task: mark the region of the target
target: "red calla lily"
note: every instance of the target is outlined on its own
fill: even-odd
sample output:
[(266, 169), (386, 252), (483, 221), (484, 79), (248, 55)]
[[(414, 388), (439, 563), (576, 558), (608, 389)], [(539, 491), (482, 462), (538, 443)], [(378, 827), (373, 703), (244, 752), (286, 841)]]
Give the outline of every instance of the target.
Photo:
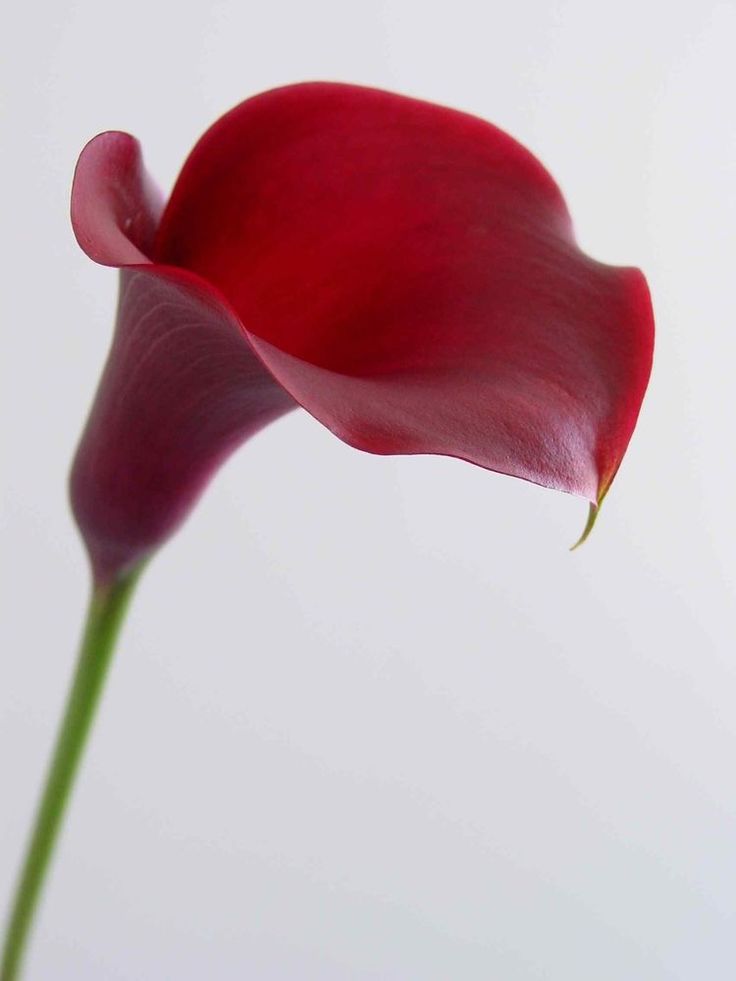
[(71, 501), (94, 567), (93, 589), (77, 666), (16, 891), (0, 961), (2, 981), (16, 981), (45, 876), (123, 618), (144, 561), (178, 528), (220, 462), (247, 437), (300, 404), (344, 441), (373, 453), (440, 453), (588, 498), (594, 514), (623, 457), (638, 415), (651, 367), (653, 322), (646, 282), (637, 270), (604, 266), (579, 252), (561, 192), (539, 162), (505, 133), (469, 115), (380, 91), (345, 85), (317, 83), (281, 88), (246, 101), (215, 123), (191, 153), (165, 208), (144, 170), (138, 143), (125, 133), (105, 132), (85, 147), (77, 167), (72, 195), (72, 220), (79, 243), (93, 260), (121, 269), (120, 303), (112, 348), (71, 474)]
[(75, 173), (71, 213), (78, 242), (93, 260), (122, 269), (118, 321), (111, 352), (72, 473), (72, 502), (99, 583), (112, 578), (148, 556), (178, 527), (219, 463), (248, 436), (299, 404), (346, 442), (377, 454), (440, 453), (584, 497), (597, 507), (619, 466), (635, 425), (652, 364), (653, 319), (646, 281), (637, 269), (608, 267), (585, 256), (575, 244), (567, 207), (553, 179), (529, 152), (494, 126), (466, 114), (386, 92), (342, 84), (310, 83), (278, 89), (247, 100), (215, 123), (189, 156), (164, 209), (143, 168), (139, 145), (126, 133), (104, 132), (84, 148)]

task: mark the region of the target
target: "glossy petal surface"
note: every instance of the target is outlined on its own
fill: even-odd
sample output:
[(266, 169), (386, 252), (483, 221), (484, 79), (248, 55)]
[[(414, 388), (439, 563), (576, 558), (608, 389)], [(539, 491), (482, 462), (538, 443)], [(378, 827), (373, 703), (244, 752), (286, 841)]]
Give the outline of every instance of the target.
[(223, 118), (203, 137), (184, 167), (164, 215), (156, 241), (156, 260), (193, 270), (218, 287), (234, 307), (260, 355), (302, 405), (349, 443), (377, 453), (441, 453), (596, 500), (617, 469), (634, 427), (651, 366), (652, 318), (646, 282), (637, 270), (608, 267), (585, 257), (574, 244), (568, 212), (556, 184), (529, 152), (490, 124), (453, 110), (371, 89), (315, 83), (276, 90), (245, 102)]
[(78, 241), (95, 261), (125, 267), (116, 339), (74, 470), (71, 497), (100, 577), (151, 552), (178, 526), (220, 460), (245, 438), (298, 402), (346, 442), (375, 453), (441, 453), (598, 501), (618, 468), (634, 427), (650, 371), (653, 328), (647, 285), (638, 270), (607, 267), (583, 255), (574, 243), (568, 212), (555, 182), (525, 149), (493, 126), (468, 115), (400, 96), (353, 86), (313, 83), (267, 92), (236, 107), (207, 132), (186, 162), (161, 220), (159, 200), (141, 165), (137, 143), (123, 133), (105, 133), (86, 147), (78, 166), (73, 195), (73, 218)]

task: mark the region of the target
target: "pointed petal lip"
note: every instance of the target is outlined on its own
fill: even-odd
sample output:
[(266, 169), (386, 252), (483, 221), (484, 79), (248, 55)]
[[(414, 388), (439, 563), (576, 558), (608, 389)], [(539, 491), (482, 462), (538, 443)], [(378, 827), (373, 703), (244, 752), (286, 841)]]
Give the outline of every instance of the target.
[[(171, 201), (164, 203), (143, 168), (140, 144), (132, 135), (112, 129), (91, 139), (83, 150), (76, 168), (72, 194), (72, 223), (78, 243), (88, 256), (100, 264), (118, 268), (137, 268), (172, 279), (209, 294), (241, 328), (244, 339), (275, 380), (290, 396), (342, 440), (364, 451), (380, 455), (391, 455), (392, 449), (377, 449), (375, 445), (338, 426), (329, 418), (323, 418), (301, 398), (270, 355), (271, 343), (244, 325), (242, 317), (219, 288), (200, 274), (180, 266), (158, 262), (151, 258), (157, 251), (156, 242), (162, 219)], [(139, 169), (143, 182), (143, 194), (155, 216), (155, 223), (147, 222), (141, 214), (126, 215), (120, 219), (126, 201), (119, 201), (118, 221), (109, 221), (102, 236), (92, 234), (89, 209), (84, 199), (83, 184), (90, 175), (89, 162), (95, 163), (94, 155), (112, 142), (127, 175), (134, 177)], [(441, 449), (422, 448), (413, 450), (407, 446), (399, 451), (403, 454), (442, 455), (473, 463), (491, 471), (518, 477), (546, 487), (554, 487), (549, 481), (538, 481), (498, 467), (486, 467), (471, 457)], [(273, 89), (245, 101), (253, 102), (291, 90), (304, 90), (330, 86), (350, 91), (364, 88), (340, 83), (306, 82)], [(551, 191), (559, 196), (565, 218), (569, 222), (568, 233), (572, 242), (572, 227), (564, 200), (554, 179), (528, 150), (507, 137), (523, 151), (545, 177)], [(604, 482), (601, 475), (597, 486), (573, 489), (560, 484), (556, 489), (588, 498), (592, 505), (598, 505), (603, 495)], [(645, 278), (638, 268), (606, 266), (609, 270), (634, 275), (643, 286), (652, 322), (651, 303)], [(238, 111), (244, 103), (239, 103), (212, 126), (194, 147), (193, 154), (215, 128)], [(495, 130), (492, 124), (453, 109), (446, 110)], [(364, 90), (395, 97), (393, 93), (372, 89)]]

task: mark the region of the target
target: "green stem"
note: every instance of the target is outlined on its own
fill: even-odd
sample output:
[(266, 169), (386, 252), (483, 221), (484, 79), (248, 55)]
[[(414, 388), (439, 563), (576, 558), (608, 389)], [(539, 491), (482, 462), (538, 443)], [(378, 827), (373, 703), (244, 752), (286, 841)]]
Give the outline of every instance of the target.
[(108, 584), (93, 589), (77, 665), (37, 813), (35, 823), (17, 885), (8, 923), (0, 970), (0, 981), (14, 981), (18, 977), (42, 887), (102, 689), (115, 645), (134, 587), (141, 571), (140, 567)]

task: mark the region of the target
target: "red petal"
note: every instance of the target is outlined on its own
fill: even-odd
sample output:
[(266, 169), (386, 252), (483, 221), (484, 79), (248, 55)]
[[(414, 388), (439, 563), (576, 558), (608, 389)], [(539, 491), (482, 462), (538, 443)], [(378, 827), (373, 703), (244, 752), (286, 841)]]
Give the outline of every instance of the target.
[(218, 287), (239, 315), (263, 361), (302, 405), (348, 443), (376, 453), (438, 453), (461, 457), (485, 467), (597, 500), (616, 472), (633, 430), (650, 372), (653, 330), (651, 307), (645, 282), (638, 270), (607, 267), (588, 258), (574, 245), (567, 208), (552, 178), (524, 148), (490, 124), (458, 112), (392, 94), (353, 86), (315, 83), (276, 90), (246, 101), (217, 122), (194, 149), (179, 178), (155, 240), (157, 260), (193, 270)]
[(252, 433), (293, 406), (291, 395), (346, 442), (377, 453), (441, 453), (597, 500), (611, 482), (632, 433), (650, 371), (653, 325), (646, 284), (637, 270), (608, 268), (585, 257), (573, 243), (569, 217), (556, 185), (533, 156), (500, 131), (473, 117), (406, 98), (352, 86), (313, 84), (281, 89), (249, 100), (224, 117), (203, 137), (184, 167), (160, 225), (158, 197), (143, 169), (137, 142), (123, 133), (105, 133), (86, 147), (78, 165), (72, 199), (74, 229), (83, 248), (101, 263), (125, 267), (116, 337), (72, 474), (72, 500), (99, 579), (149, 554), (176, 529), (223, 457)]
[(115, 336), (93, 407), (75, 459), (71, 480), (72, 505), (89, 551), (97, 581), (104, 581), (144, 558), (176, 530), (223, 459), (246, 438), (296, 405), (255, 356), (237, 318), (210, 286), (188, 272), (152, 264), (145, 258), (158, 218), (137, 142), (124, 133), (105, 133), (86, 146), (77, 168), (72, 198), (73, 225), (79, 241), (91, 257), (105, 264), (123, 266)]
[(102, 264), (116, 267), (148, 262), (164, 203), (162, 196), (145, 170), (138, 141), (128, 134), (116, 130), (99, 134), (85, 146), (76, 167), (71, 199), (71, 218), (77, 240), (89, 257)]

